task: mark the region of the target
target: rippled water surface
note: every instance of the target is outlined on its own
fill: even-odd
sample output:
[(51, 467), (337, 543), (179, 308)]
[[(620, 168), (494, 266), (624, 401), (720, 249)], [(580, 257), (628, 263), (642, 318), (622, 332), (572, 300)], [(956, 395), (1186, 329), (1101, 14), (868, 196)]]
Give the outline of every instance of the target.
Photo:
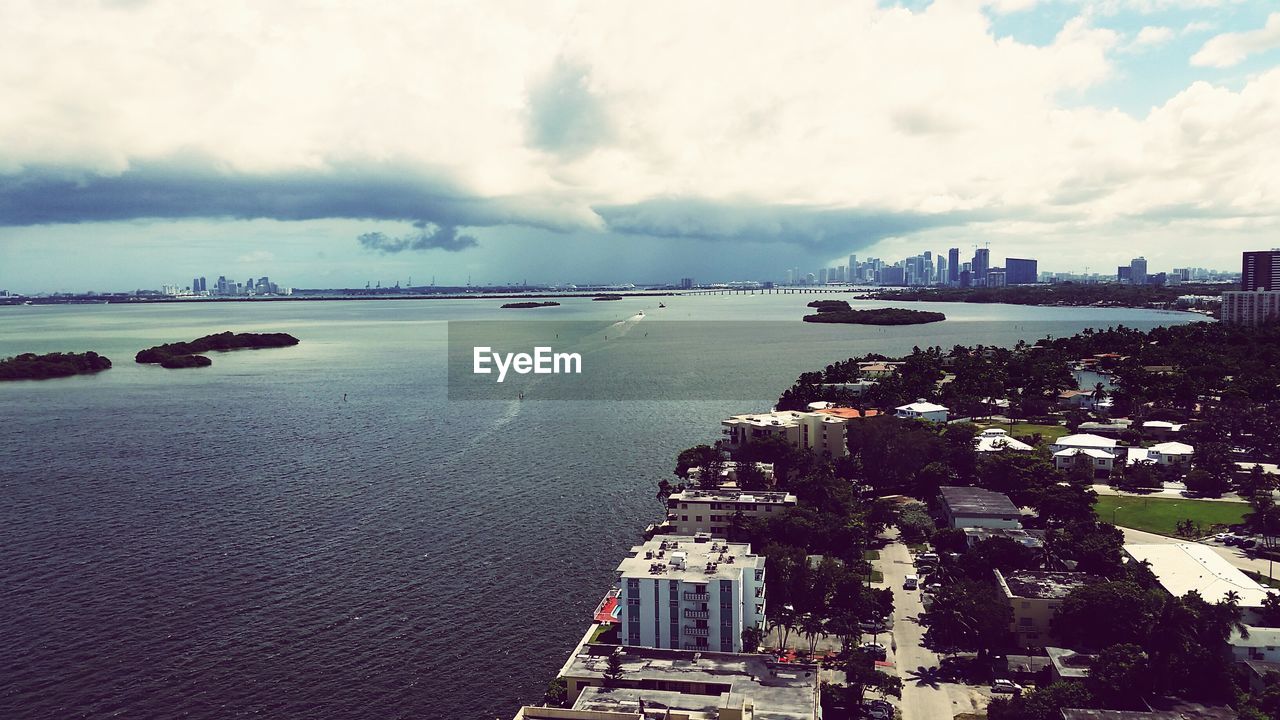
[[(697, 362), (710, 348), (688, 345), (689, 373), (735, 373), (752, 402), (449, 402), (445, 390), (446, 320), (512, 319), (497, 300), (0, 307), (0, 357), (25, 352), (94, 350), (113, 359), (115, 368), (95, 376), (0, 386), (0, 718), (476, 718), (511, 717), (520, 703), (536, 701), (583, 631), (623, 552), (661, 512), (653, 491), (680, 448), (717, 438), (721, 416), (765, 409), (800, 372), (863, 352), (903, 353), (914, 345), (1003, 344), (1120, 323), (1138, 327), (1184, 322), (1194, 316), (1146, 311), (911, 304), (948, 313), (946, 323), (908, 328), (797, 326), (784, 337), (762, 337), (744, 324), (738, 354), (709, 368)], [(669, 298), (663, 311), (652, 298), (596, 303), (578, 298), (536, 313), (606, 324), (639, 311), (668, 320), (789, 320), (799, 318), (810, 295)], [(303, 340), (297, 348), (213, 354), (213, 367), (175, 372), (131, 362), (138, 349), (224, 330), (290, 332)]]

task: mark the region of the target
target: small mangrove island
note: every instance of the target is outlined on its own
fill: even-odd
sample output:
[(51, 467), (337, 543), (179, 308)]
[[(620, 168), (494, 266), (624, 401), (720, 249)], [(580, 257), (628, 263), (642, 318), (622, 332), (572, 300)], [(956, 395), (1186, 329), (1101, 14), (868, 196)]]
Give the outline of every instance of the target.
[(553, 301), (539, 302), (517, 302), (502, 304), (501, 309), (525, 309), (558, 306), (561, 304)]
[(0, 381), (38, 380), (67, 377), (82, 374), (91, 374), (112, 368), (110, 359), (90, 351), (83, 353), (50, 353), (41, 355), (26, 353), (0, 360)]
[(212, 351), (222, 351), (286, 347), (299, 344), (299, 339), (286, 333), (234, 333), (227, 331), (221, 333), (205, 336), (190, 342), (171, 343), (153, 347), (139, 352), (135, 357), (135, 361), (140, 364), (159, 364), (162, 368), (175, 369), (211, 366), (212, 362), (209, 358), (197, 354)]
[(594, 297), (592, 301), (612, 301), (621, 300), (623, 296), (615, 294), (607, 294)]
[(803, 316), (804, 322), (851, 324), (880, 325), (885, 326), (923, 324), (945, 320), (944, 313), (896, 308), (877, 308), (862, 310), (852, 310), (847, 301), (840, 300), (817, 300), (807, 305), (817, 309), (819, 313)]

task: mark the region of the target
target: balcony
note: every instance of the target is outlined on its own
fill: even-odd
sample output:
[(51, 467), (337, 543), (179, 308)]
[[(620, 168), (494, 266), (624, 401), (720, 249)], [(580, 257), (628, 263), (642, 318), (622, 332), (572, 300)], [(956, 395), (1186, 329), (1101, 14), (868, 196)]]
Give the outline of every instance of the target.
[(683, 629), (684, 634), (695, 637), (709, 637), (709, 628), (703, 628), (691, 626), (684, 626)]
[(686, 609), (683, 612), (683, 617), (690, 619), (709, 619), (709, 611), (705, 611)]
[(709, 601), (710, 597), (709, 593), (705, 593), (683, 592), (683, 599), (686, 601), (705, 602)]

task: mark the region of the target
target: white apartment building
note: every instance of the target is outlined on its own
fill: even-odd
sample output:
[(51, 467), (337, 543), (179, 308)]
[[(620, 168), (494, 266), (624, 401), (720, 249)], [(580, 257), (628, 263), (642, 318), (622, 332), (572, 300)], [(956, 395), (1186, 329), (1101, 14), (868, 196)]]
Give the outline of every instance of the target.
[(746, 518), (770, 517), (796, 505), (797, 499), (794, 494), (781, 492), (744, 492), (733, 490), (715, 490), (687, 489), (668, 496), (667, 528), (669, 533), (676, 535), (695, 535), (699, 533), (708, 533), (717, 537), (724, 537), (731, 519), (739, 512)]
[(624, 646), (742, 653), (742, 631), (748, 627), (764, 628), (765, 618), (765, 558), (751, 553), (749, 544), (728, 542), (700, 534), (693, 536), (660, 536), (633, 548), (617, 569), (622, 590), (621, 641)]
[(1257, 325), (1280, 317), (1280, 291), (1259, 289), (1252, 291), (1230, 291), (1222, 293), (1221, 318), (1222, 322), (1248, 325)]

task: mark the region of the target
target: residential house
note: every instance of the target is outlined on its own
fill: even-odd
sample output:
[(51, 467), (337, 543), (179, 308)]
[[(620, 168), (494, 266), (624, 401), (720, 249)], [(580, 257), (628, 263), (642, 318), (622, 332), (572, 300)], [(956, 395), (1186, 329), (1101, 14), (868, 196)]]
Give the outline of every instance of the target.
[(1078, 463), (1086, 463), (1092, 467), (1095, 477), (1106, 477), (1113, 470), (1116, 457), (1108, 451), (1092, 448), (1067, 448), (1053, 453), (1053, 459), (1056, 468), (1066, 471), (1071, 469)]
[(1026, 452), (1035, 450), (1033, 446), (1009, 436), (1008, 432), (1002, 428), (986, 428), (975, 439), (975, 449), (979, 452), (997, 452), (1005, 450), (1020, 452)]
[(897, 407), (895, 414), (897, 418), (923, 420), (934, 422), (947, 422), (949, 409), (943, 405), (927, 402), (921, 399), (916, 402)]
[(940, 490), (940, 504), (946, 523), (953, 528), (979, 527), (996, 528), (1021, 528), (1020, 509), (1012, 503), (1006, 495), (975, 487), (943, 486)]

